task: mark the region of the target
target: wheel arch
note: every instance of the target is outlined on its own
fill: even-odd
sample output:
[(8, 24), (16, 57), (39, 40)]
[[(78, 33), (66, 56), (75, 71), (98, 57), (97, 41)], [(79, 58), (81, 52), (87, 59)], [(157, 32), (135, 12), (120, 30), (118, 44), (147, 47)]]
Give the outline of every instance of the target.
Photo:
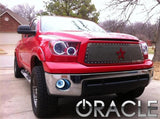
[(31, 69), (31, 73), (33, 68), (33, 67), (38, 66), (43, 66), (42, 61), (35, 55), (33, 55), (31, 59), (31, 65), (30, 63)]
[(44, 53), (41, 47), (36, 47), (34, 48), (33, 48), (32, 52), (32, 56), (30, 62), (30, 72), (32, 72), (33, 67), (36, 66), (43, 66), (42, 62), (46, 60), (45, 59)]

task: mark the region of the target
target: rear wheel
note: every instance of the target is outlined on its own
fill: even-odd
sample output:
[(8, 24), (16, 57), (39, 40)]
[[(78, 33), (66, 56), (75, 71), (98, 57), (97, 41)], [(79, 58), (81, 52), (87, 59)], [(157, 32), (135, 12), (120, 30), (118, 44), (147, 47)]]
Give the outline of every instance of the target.
[(125, 98), (134, 99), (142, 95), (144, 91), (145, 88), (143, 87), (139, 87), (141, 88), (138, 88), (134, 90), (130, 91), (126, 93), (118, 93), (117, 95), (120, 97)]
[(53, 116), (54, 112), (55, 113), (57, 106), (58, 102), (58, 98), (54, 96), (50, 95), (48, 95), (45, 79), (44, 71), (42, 66), (35, 66), (32, 71), (31, 80), (31, 98), (33, 111), (36, 116), (40, 118), (45, 117), (49, 117)]
[(14, 74), (16, 78), (22, 78), (23, 76), (21, 73), (21, 68), (19, 68), (17, 61), (17, 59), (15, 55), (14, 64)]

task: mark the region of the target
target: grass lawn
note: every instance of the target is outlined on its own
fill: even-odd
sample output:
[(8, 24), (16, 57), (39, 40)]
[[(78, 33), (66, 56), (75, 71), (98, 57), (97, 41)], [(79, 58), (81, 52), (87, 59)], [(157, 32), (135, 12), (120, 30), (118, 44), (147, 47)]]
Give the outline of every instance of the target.
[(156, 80), (160, 80), (160, 62), (154, 62), (154, 79)]
[(148, 47), (148, 53), (150, 54), (154, 54), (154, 48), (152, 47)]
[(0, 54), (7, 54), (4, 50), (0, 49)]
[[(160, 62), (155, 62), (153, 63), (154, 69), (154, 74), (153, 79), (158, 80), (160, 80)], [(154, 48), (153, 47), (149, 47), (148, 50), (149, 55), (150, 54), (154, 54)]]

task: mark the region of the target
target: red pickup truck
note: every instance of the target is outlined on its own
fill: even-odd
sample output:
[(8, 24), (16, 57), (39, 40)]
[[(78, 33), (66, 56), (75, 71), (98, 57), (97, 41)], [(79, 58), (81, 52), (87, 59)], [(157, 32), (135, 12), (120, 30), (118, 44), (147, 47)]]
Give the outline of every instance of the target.
[(31, 84), (31, 96), (33, 111), (37, 117), (44, 117), (52, 115), (56, 111), (59, 97), (72, 96), (84, 96), (95, 95), (110, 94), (114, 93), (124, 97), (136, 98), (142, 94), (145, 88), (149, 83), (153, 75), (152, 65), (153, 65), (152, 61), (148, 59), (148, 51), (146, 43), (133, 36), (125, 34), (107, 32), (93, 22), (76, 18), (52, 16), (42, 16), (34, 19), (29, 26), (19, 26), (17, 32), (24, 35), (22, 35), (22, 40), (19, 41), (15, 50), (14, 71), (16, 78), (25, 77)]

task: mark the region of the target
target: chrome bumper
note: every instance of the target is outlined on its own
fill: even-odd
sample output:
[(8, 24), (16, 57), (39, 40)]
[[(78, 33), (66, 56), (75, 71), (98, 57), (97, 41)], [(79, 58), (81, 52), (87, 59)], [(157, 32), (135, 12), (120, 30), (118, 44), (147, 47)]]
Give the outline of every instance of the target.
[[(97, 80), (104, 79), (105, 77), (106, 81), (108, 78), (128, 77), (133, 76), (148, 75), (149, 77), (149, 81), (148, 81), (149, 83), (153, 76), (153, 68), (149, 68), (151, 69), (137, 70), (128, 71), (114, 72), (101, 73), (85, 74), (53, 74), (47, 73), (45, 72), (46, 83), (49, 93), (53, 95), (70, 96), (81, 96), (82, 94), (82, 85), (83, 81), (90, 80), (94, 80), (99, 79)], [(60, 90), (56, 88), (56, 84), (57, 80), (61, 79), (64, 78), (70, 81), (71, 85), (69, 89), (65, 90)], [(73, 76), (85, 76), (83, 77), (88, 76), (82, 80), (81, 81), (77, 83), (76, 81), (76, 83), (70, 78)]]

